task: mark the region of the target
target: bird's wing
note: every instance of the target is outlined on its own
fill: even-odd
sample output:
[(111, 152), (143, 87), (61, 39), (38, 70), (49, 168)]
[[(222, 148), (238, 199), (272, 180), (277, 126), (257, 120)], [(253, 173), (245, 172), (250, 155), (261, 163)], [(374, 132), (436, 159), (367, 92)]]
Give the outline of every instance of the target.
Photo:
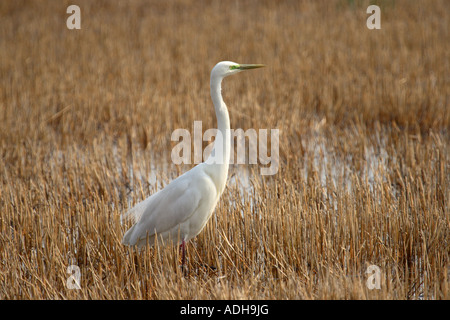
[(189, 219), (199, 206), (203, 195), (205, 194), (205, 188), (209, 185), (198, 171), (195, 173), (190, 171), (174, 180), (166, 187), (137, 205), (130, 210), (133, 217), (138, 219), (137, 223), (130, 229), (124, 237), (130, 245), (135, 244), (138, 239), (153, 235), (155, 233), (163, 233), (173, 228)]
[(120, 218), (122, 222), (131, 220), (134, 224), (138, 222), (145, 211), (150, 205), (153, 200), (158, 197), (157, 195), (162, 190), (160, 190), (138, 203), (133, 207), (126, 212), (126, 213), (122, 214)]

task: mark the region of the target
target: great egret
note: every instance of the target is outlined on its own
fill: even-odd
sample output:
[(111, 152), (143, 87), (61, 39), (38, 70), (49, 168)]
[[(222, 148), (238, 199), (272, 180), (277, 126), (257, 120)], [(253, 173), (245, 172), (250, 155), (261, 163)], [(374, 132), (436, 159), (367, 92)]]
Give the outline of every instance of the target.
[[(152, 195), (136, 205), (121, 217), (134, 219), (134, 224), (125, 234), (122, 241), (124, 245), (142, 247), (148, 244), (153, 246), (156, 239), (165, 241), (169, 240), (181, 242), (182, 258), (182, 265), (184, 265), (185, 257), (185, 248), (186, 242), (200, 233), (210, 217), (225, 187), (228, 173), (230, 152), (230, 123), (228, 111), (221, 94), (221, 82), (226, 77), (245, 70), (264, 67), (260, 64), (238, 64), (228, 61), (219, 62), (211, 71), (210, 91), (218, 123), (218, 130), (213, 149), (209, 158), (169, 183), (166, 187)], [(219, 135), (223, 139), (218, 139)]]

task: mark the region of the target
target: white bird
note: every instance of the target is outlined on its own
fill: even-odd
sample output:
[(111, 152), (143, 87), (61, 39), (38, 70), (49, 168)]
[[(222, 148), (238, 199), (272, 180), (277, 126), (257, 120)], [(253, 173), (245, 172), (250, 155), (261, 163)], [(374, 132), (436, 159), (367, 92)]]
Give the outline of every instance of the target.
[(211, 216), (226, 185), (229, 165), (231, 139), (229, 114), (221, 93), (221, 83), (225, 77), (238, 73), (244, 70), (257, 68), (265, 66), (260, 64), (238, 64), (228, 61), (219, 62), (211, 71), (210, 91), (217, 119), (218, 129), (213, 149), (209, 158), (170, 182), (166, 187), (150, 196), (136, 205), (120, 218), (131, 218), (135, 223), (125, 234), (122, 240), (123, 245), (142, 247), (148, 244), (153, 247), (156, 239), (165, 243), (169, 240), (180, 243), (182, 252), (182, 265), (184, 265), (185, 257), (185, 243), (200, 233)]

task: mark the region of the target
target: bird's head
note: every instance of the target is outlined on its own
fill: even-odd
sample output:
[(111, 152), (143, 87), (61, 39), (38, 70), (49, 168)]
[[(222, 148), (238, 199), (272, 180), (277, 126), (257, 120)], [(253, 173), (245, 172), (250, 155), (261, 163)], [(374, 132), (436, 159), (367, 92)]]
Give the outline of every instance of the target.
[(224, 61), (217, 63), (215, 67), (212, 70), (212, 71), (211, 75), (217, 77), (223, 78), (240, 72), (246, 70), (263, 67), (266, 65), (260, 64), (239, 64), (234, 62), (228, 61)]

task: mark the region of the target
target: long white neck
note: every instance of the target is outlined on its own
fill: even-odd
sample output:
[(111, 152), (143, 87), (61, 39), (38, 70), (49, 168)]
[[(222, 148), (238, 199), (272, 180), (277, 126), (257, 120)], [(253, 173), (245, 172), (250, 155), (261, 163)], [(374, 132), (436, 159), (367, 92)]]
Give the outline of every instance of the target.
[(208, 172), (213, 178), (221, 193), (225, 187), (228, 171), (230, 155), (231, 134), (230, 131), (230, 121), (228, 111), (221, 94), (221, 87), (222, 77), (218, 77), (211, 74), (210, 88), (211, 92), (211, 97), (214, 105), (217, 121), (218, 130), (211, 155), (209, 157), (206, 161), (208, 165)]

